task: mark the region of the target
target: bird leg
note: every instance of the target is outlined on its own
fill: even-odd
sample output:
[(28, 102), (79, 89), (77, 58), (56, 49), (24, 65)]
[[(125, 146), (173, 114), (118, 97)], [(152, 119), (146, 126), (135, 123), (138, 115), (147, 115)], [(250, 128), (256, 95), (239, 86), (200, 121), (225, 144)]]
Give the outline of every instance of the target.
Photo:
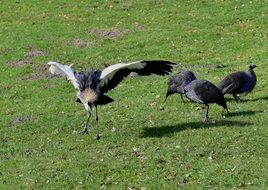
[(96, 108), (96, 120), (97, 128), (97, 132), (96, 139), (99, 140), (100, 138), (99, 132), (99, 128), (98, 124), (99, 120), (97, 108), (97, 106), (95, 106)]
[[(223, 117), (227, 115), (228, 116), (232, 116), (229, 111), (228, 108), (224, 108), (222, 114)], [(226, 114), (225, 112), (226, 110)]]
[(238, 104), (238, 100), (242, 101), (240, 102), (244, 101), (235, 94), (233, 94), (233, 96)]
[(227, 111), (228, 116), (231, 116), (228, 110), (228, 108), (226, 108), (226, 113)]
[(88, 134), (88, 126), (89, 120), (91, 116), (91, 115), (90, 111), (89, 114), (84, 128), (82, 132), (82, 135)]
[(237, 99), (241, 101), (242, 102), (243, 101), (240, 97), (236, 95)]
[(205, 117), (203, 121), (203, 122), (207, 122), (208, 121), (208, 117), (209, 105), (206, 105), (206, 108)]
[(184, 102), (183, 95), (181, 93), (180, 95), (181, 99), (184, 104)]
[(233, 96), (236, 102), (238, 103), (238, 100), (235, 94), (233, 94)]

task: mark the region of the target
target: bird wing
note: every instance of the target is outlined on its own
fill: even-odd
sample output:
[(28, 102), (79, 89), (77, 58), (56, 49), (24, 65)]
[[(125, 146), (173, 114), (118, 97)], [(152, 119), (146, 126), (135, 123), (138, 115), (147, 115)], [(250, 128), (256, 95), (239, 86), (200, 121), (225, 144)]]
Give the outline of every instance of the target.
[(222, 92), (223, 94), (230, 93), (234, 93), (240, 90), (241, 85), (243, 85), (245, 76), (244, 77), (245, 73), (243, 72), (236, 72), (227, 76), (222, 80), (218, 86), (218, 87)]
[(104, 93), (107, 92), (115, 87), (128, 75), (132, 72), (136, 72), (140, 75), (149, 75), (153, 74), (162, 75), (168, 74), (172, 71), (172, 67), (176, 64), (169, 61), (159, 60), (146, 61), (142, 60), (143, 61), (139, 61), (128, 63), (120, 63), (112, 65), (108, 67), (103, 70), (100, 77), (101, 81), (99, 85), (100, 92)]
[(213, 84), (210, 82), (206, 80), (204, 80), (203, 84), (199, 87), (198, 92), (201, 96), (201, 97), (205, 102), (210, 103), (216, 102), (223, 97), (223, 93), (221, 92), (219, 88), (218, 88)]
[(169, 80), (168, 85), (171, 85), (169, 86), (174, 85), (178, 86), (182, 85), (183, 81), (183, 77), (180, 75), (174, 75), (176, 76), (172, 76)]
[(182, 71), (180, 75), (180, 83), (178, 83), (177, 88), (177, 92), (182, 93), (183, 95), (184, 91), (184, 87), (196, 79), (195, 75), (190, 71), (186, 70), (187, 71)]
[(76, 89), (79, 89), (79, 86), (76, 78), (75, 77), (75, 71), (70, 67), (73, 65), (67, 66), (69, 65), (65, 65), (55, 62), (48, 62), (48, 65), (50, 65), (49, 71), (54, 75), (59, 75), (67, 78), (67, 80), (71, 82)]
[(203, 101), (200, 97), (200, 92), (198, 91), (203, 90), (198, 87), (199, 86), (200, 86), (201, 81), (199, 80), (195, 80), (191, 82), (183, 88), (184, 91), (183, 92), (186, 96), (189, 99), (194, 102), (201, 103), (203, 103)]
[(235, 93), (242, 93), (248, 90), (248, 85), (247, 85), (249, 78), (247, 74), (247, 73), (241, 71), (237, 71), (239, 72), (232, 73), (224, 78), (221, 82), (218, 87), (222, 92), (223, 94), (230, 93), (230, 94)]
[(210, 81), (206, 80), (195, 80), (200, 82), (198, 82), (199, 84), (195, 86), (194, 85), (194, 90), (193, 90), (196, 94), (197, 95), (199, 100), (206, 104), (213, 103), (217, 103), (217, 104), (222, 106), (225, 108), (227, 108), (226, 103), (224, 99), (224, 96), (220, 89), (212, 83)]
[(233, 93), (236, 92), (239, 86), (239, 85), (240, 84), (235, 81), (226, 86), (225, 87), (222, 91), (223, 94), (229, 93)]

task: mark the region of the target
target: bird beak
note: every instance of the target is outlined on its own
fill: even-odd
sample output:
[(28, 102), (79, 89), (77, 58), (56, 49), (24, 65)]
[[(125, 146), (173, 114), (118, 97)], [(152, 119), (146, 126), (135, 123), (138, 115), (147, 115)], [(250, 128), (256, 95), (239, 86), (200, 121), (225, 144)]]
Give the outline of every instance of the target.
[(254, 64), (250, 64), (250, 68), (253, 69), (257, 67), (258, 66)]
[(164, 102), (165, 103), (167, 99), (167, 97), (170, 95), (166, 94), (166, 96)]
[(166, 96), (164, 102), (165, 103), (169, 95), (170, 97), (171, 94), (169, 90), (168, 90), (166, 94)]

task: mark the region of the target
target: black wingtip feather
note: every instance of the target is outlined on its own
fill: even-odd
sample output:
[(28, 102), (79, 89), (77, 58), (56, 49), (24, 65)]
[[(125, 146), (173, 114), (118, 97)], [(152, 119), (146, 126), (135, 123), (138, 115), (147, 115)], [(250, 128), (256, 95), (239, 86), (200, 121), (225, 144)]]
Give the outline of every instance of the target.
[(153, 60), (149, 61), (145, 61), (135, 62), (139, 64), (142, 63), (143, 67), (135, 69), (130, 68), (126, 68), (120, 69), (115, 73), (112, 79), (110, 79), (108, 83), (100, 87), (99, 88), (101, 93), (105, 93), (117, 86), (123, 79), (126, 76), (131, 72), (135, 72), (139, 74), (139, 75), (143, 75), (147, 76), (152, 74), (161, 75), (166, 75), (170, 73), (175, 65), (177, 65), (174, 63), (169, 61), (159, 60)]
[(145, 60), (141, 62), (144, 63), (146, 63), (146, 65), (143, 69), (135, 71), (139, 74), (142, 75), (148, 75), (152, 74), (161, 75), (166, 75), (172, 72), (173, 67), (177, 64), (169, 61), (163, 60), (153, 60), (147, 61)]
[(99, 98), (97, 102), (95, 103), (98, 105), (103, 105), (113, 102), (114, 100), (108, 96), (107, 96), (103, 94), (99, 97)]

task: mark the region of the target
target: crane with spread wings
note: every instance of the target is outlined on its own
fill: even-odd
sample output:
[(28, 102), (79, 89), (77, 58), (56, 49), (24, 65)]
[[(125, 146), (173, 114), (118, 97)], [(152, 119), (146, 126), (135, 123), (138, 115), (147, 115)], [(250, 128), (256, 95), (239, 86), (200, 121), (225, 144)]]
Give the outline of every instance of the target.
[(55, 62), (48, 62), (48, 65), (50, 65), (49, 71), (54, 75), (58, 75), (66, 77), (78, 91), (76, 95), (77, 97), (77, 102), (82, 103), (85, 109), (88, 114), (88, 117), (84, 128), (83, 129), (82, 134), (88, 134), (88, 125), (91, 114), (93, 107), (95, 107), (96, 112), (97, 134), (96, 138), (99, 139), (100, 137), (99, 133), (98, 120), (99, 122), (97, 106), (107, 104), (114, 101), (113, 99), (104, 94), (114, 88), (128, 75), (132, 72), (136, 72), (140, 75), (149, 75), (153, 74), (160, 75), (165, 75), (170, 73), (175, 63), (169, 61), (161, 60), (153, 60), (147, 61), (143, 60), (129, 63), (120, 63), (109, 66), (101, 71), (93, 69), (88, 71), (82, 71), (78, 72), (72, 69), (72, 65), (65, 65)]

